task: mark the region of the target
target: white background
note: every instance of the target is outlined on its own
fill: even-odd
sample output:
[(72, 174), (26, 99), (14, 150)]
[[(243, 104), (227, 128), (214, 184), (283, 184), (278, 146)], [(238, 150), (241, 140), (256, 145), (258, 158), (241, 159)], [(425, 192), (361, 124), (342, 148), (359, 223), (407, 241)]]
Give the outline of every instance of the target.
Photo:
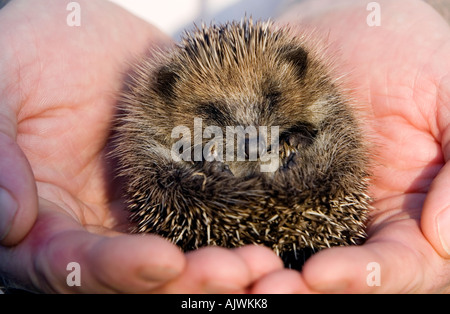
[(194, 22), (199, 25), (203, 21), (208, 24), (212, 21), (217, 22), (223, 22), (235, 19), (239, 20), (247, 14), (247, 16), (252, 16), (255, 20), (262, 19), (274, 18), (282, 12), (285, 7), (300, 0), (109, 0), (120, 5), (136, 15), (159, 27), (162, 30), (177, 40), (183, 29), (192, 27)]

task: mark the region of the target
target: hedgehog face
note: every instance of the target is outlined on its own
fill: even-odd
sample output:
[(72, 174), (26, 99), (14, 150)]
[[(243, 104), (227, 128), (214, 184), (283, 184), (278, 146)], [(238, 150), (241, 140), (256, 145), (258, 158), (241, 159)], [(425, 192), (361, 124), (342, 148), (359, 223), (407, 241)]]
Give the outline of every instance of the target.
[[(217, 169), (239, 177), (248, 177), (261, 173), (261, 164), (267, 163), (268, 159), (278, 155), (277, 170), (282, 171), (293, 161), (293, 157), (312, 143), (316, 137), (320, 124), (329, 113), (322, 105), (336, 96), (333, 86), (324, 69), (305, 48), (295, 44), (289, 40), (278, 40), (282, 33), (270, 32), (266, 29), (247, 29), (248, 35), (243, 37), (237, 36), (228, 27), (205, 29), (201, 38), (186, 38), (169, 58), (170, 67), (165, 65), (159, 68), (156, 77), (159, 99), (170, 111), (170, 126), (187, 126), (191, 131), (192, 154), (194, 149), (194, 118), (201, 119), (203, 131), (208, 127), (217, 127), (221, 129), (222, 138), (216, 137), (220, 143), (213, 145), (210, 137), (201, 139), (202, 153), (201, 160), (191, 155), (190, 159), (196, 161), (196, 165), (202, 167), (210, 155), (222, 163)], [(272, 127), (278, 127), (277, 141), (274, 136)], [(266, 175), (273, 176), (275, 168), (271, 169)], [(233, 151), (229, 150), (227, 145), (233, 145)], [(325, 92), (321, 93), (313, 92), (320, 89)], [(236, 133), (232, 139), (233, 127)], [(274, 152), (274, 144), (279, 147)], [(172, 144), (179, 139), (172, 139)], [(260, 157), (267, 157), (263, 161)]]

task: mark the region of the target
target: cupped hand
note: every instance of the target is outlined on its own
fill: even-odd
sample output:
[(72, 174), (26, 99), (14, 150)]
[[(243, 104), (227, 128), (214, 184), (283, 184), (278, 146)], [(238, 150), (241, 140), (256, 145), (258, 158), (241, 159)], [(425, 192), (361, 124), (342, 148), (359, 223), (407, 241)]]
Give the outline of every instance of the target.
[[(450, 74), (450, 27), (442, 17), (423, 1), (378, 1), (381, 17), (379, 26), (368, 26), (367, 18), (374, 6), (367, 8), (368, 1), (307, 1), (283, 17), (283, 21), (295, 26), (304, 24), (327, 36), (331, 51), (339, 51), (340, 59), (339, 70), (348, 73), (348, 83), (354, 90), (354, 96), (360, 103), (366, 117), (364, 125), (373, 144), (374, 170), (372, 193), (375, 200), (367, 240), (362, 246), (332, 248), (320, 252), (307, 261), (300, 276), (290, 284), (299, 286), (298, 292), (326, 292), (353, 293), (450, 292)], [(254, 292), (269, 292), (277, 276), (262, 278), (254, 287)]]
[[(164, 239), (151, 235), (126, 235), (126, 212), (120, 197), (119, 185), (113, 174), (113, 165), (105, 156), (118, 94), (122, 88), (129, 66), (137, 56), (145, 55), (149, 50), (172, 44), (171, 40), (156, 29), (108, 1), (90, 0), (79, 0), (80, 26), (72, 26), (75, 7), (67, 7), (68, 1), (42, 1), (14, 0), (0, 10), (0, 45), (3, 49), (0, 64), (0, 239), (0, 273), (11, 286), (46, 292), (245, 292), (257, 278), (282, 267), (281, 262), (267, 249), (255, 246), (232, 250), (207, 248), (185, 255), (176, 247)], [(68, 284), (75, 268), (73, 262), (79, 265), (81, 286)]]
[[(170, 44), (170, 40), (154, 28), (106, 1), (79, 1), (81, 9), (81, 26), (67, 26), (67, 2), (14, 0), (0, 11), (0, 44), (3, 48), (0, 64), (0, 205), (0, 273), (13, 285), (28, 289), (49, 292), (433, 292), (448, 291), (450, 282), (449, 249), (450, 236), (449, 207), (450, 170), (449, 165), (450, 81), (449, 76), (450, 28), (431, 7), (420, 1), (378, 1), (381, 8), (381, 26), (368, 27), (366, 1), (336, 2), (322, 1), (319, 11), (306, 5), (285, 18), (293, 24), (300, 20), (327, 33), (331, 46), (336, 44), (344, 61), (340, 70), (349, 71), (357, 100), (366, 105), (367, 123), (378, 146), (372, 193), (376, 200), (366, 243), (362, 246), (329, 249), (312, 256), (301, 273), (281, 269), (281, 263), (271, 252), (259, 247), (246, 247), (235, 250), (208, 248), (184, 255), (175, 247), (159, 237), (129, 235), (125, 234), (126, 216), (110, 164), (106, 162), (105, 155), (116, 99), (130, 62), (149, 48)], [(66, 281), (69, 262), (77, 262), (81, 268), (81, 286), (68, 286)], [(374, 269), (367, 266), (377, 264), (380, 282), (367, 281)]]

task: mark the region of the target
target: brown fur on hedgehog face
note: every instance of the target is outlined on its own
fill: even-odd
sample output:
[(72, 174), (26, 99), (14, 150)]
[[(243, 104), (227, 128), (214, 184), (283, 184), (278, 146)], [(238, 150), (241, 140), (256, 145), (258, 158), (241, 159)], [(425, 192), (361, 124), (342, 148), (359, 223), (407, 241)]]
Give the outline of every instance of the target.
[[(291, 251), (307, 247), (314, 249), (353, 243), (363, 236), (369, 198), (366, 194), (367, 184), (367, 156), (357, 123), (349, 105), (330, 76), (324, 63), (301, 39), (292, 37), (286, 29), (277, 29), (270, 23), (245, 22), (200, 28), (185, 36), (180, 45), (165, 54), (161, 54), (156, 62), (143, 62), (138, 69), (128, 92), (124, 95), (115, 152), (121, 165), (120, 174), (127, 179), (126, 196), (136, 232), (153, 232), (161, 234), (187, 250), (206, 245), (217, 245), (230, 247), (253, 243), (266, 245), (278, 252)], [(176, 139), (171, 137), (173, 127), (184, 125), (193, 130), (194, 117), (202, 118), (203, 127), (210, 125), (218, 126), (225, 131), (226, 126), (279, 126), (280, 166), (276, 172), (268, 174), (259, 172), (260, 161), (237, 161), (211, 162), (174, 161), (170, 151)]]

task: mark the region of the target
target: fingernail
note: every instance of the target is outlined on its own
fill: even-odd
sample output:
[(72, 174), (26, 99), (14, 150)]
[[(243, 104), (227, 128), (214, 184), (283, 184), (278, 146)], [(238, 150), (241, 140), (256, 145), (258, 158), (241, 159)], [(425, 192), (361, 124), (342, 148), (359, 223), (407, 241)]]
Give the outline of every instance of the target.
[(6, 237), (9, 232), (14, 218), (18, 208), (18, 205), (16, 201), (10, 194), (7, 190), (0, 188), (0, 241)]
[(220, 282), (208, 282), (204, 287), (204, 291), (208, 294), (217, 294), (232, 293), (236, 293), (240, 291), (242, 289), (234, 285), (227, 284)]
[(338, 281), (336, 282), (332, 282), (330, 283), (317, 285), (313, 286), (313, 290), (323, 293), (331, 293), (329, 294), (336, 293), (342, 293), (346, 290), (348, 286), (348, 282), (344, 281)]
[(171, 279), (175, 277), (181, 273), (174, 268), (160, 267), (156, 267), (158, 268), (151, 268), (153, 269), (146, 268), (142, 269), (139, 273), (139, 276), (145, 281), (166, 281)]
[(437, 224), (438, 234), (443, 248), (449, 256), (450, 254), (450, 207), (442, 212), (437, 216)]

